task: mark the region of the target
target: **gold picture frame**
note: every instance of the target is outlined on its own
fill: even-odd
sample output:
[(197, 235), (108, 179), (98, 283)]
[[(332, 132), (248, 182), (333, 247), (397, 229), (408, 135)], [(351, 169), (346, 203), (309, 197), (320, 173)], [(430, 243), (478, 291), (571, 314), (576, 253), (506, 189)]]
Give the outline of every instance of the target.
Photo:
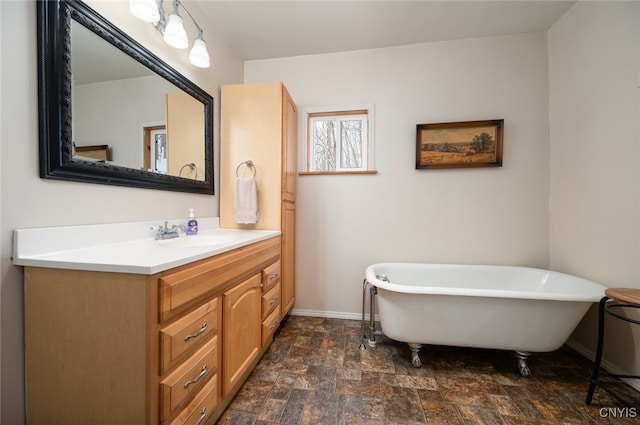
[(416, 148), (416, 169), (474, 168), (483, 167), (502, 167), (503, 129), (504, 123), (503, 119), (491, 120), (455, 122), (417, 125)]

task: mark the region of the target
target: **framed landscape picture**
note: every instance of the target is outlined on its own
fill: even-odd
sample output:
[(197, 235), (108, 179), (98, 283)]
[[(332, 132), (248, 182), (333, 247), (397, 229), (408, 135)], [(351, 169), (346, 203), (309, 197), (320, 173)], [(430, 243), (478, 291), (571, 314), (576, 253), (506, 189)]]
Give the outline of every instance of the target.
[(470, 168), (485, 167), (502, 167), (502, 159), (503, 129), (504, 119), (495, 120), (473, 121), (427, 124), (418, 124), (416, 142), (416, 169)]

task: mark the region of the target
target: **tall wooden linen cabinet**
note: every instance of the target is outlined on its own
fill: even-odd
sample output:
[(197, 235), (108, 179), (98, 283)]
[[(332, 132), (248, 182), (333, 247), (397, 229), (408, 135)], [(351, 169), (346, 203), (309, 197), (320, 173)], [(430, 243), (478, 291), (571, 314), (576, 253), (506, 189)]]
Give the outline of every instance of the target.
[[(241, 84), (221, 86), (220, 211), (220, 224), (222, 228), (281, 229), (281, 319), (289, 312), (295, 301), (295, 231), (297, 114), (296, 105), (282, 82)], [(259, 218), (256, 224), (239, 224), (235, 222), (234, 208), (235, 182), (238, 176), (252, 175), (254, 171), (257, 185)], [(246, 161), (251, 161), (253, 167), (249, 166)]]

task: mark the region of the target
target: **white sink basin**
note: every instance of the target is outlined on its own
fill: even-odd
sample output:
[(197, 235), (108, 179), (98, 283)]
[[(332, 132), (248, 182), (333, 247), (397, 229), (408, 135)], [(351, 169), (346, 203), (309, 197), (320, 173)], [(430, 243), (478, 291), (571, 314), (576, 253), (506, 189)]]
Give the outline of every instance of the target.
[(218, 246), (233, 243), (241, 239), (241, 235), (223, 234), (210, 234), (208, 235), (199, 235), (181, 236), (177, 238), (159, 241), (158, 242), (163, 246), (171, 248), (185, 248), (194, 247), (194, 248)]

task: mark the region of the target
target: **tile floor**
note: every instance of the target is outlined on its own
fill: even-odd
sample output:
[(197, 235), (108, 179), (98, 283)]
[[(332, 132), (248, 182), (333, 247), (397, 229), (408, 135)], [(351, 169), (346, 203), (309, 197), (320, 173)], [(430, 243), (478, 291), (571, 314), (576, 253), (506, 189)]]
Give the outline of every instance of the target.
[(620, 381), (612, 380), (617, 393), (637, 407), (623, 411), (614, 409), (624, 407), (598, 387), (591, 407), (584, 404), (592, 363), (566, 346), (555, 352), (535, 354), (529, 360), (532, 376), (525, 379), (518, 374), (514, 352), (437, 346), (424, 346), (421, 352), (423, 366), (419, 370), (411, 366), (409, 348), (405, 345), (379, 336), (377, 347), (360, 350), (360, 321), (290, 316), (277, 333), (273, 343), (217, 424), (233, 425), (306, 424), (338, 425), (355, 424), (452, 424), (456, 425), (479, 424), (623, 424), (640, 423), (640, 393)]

